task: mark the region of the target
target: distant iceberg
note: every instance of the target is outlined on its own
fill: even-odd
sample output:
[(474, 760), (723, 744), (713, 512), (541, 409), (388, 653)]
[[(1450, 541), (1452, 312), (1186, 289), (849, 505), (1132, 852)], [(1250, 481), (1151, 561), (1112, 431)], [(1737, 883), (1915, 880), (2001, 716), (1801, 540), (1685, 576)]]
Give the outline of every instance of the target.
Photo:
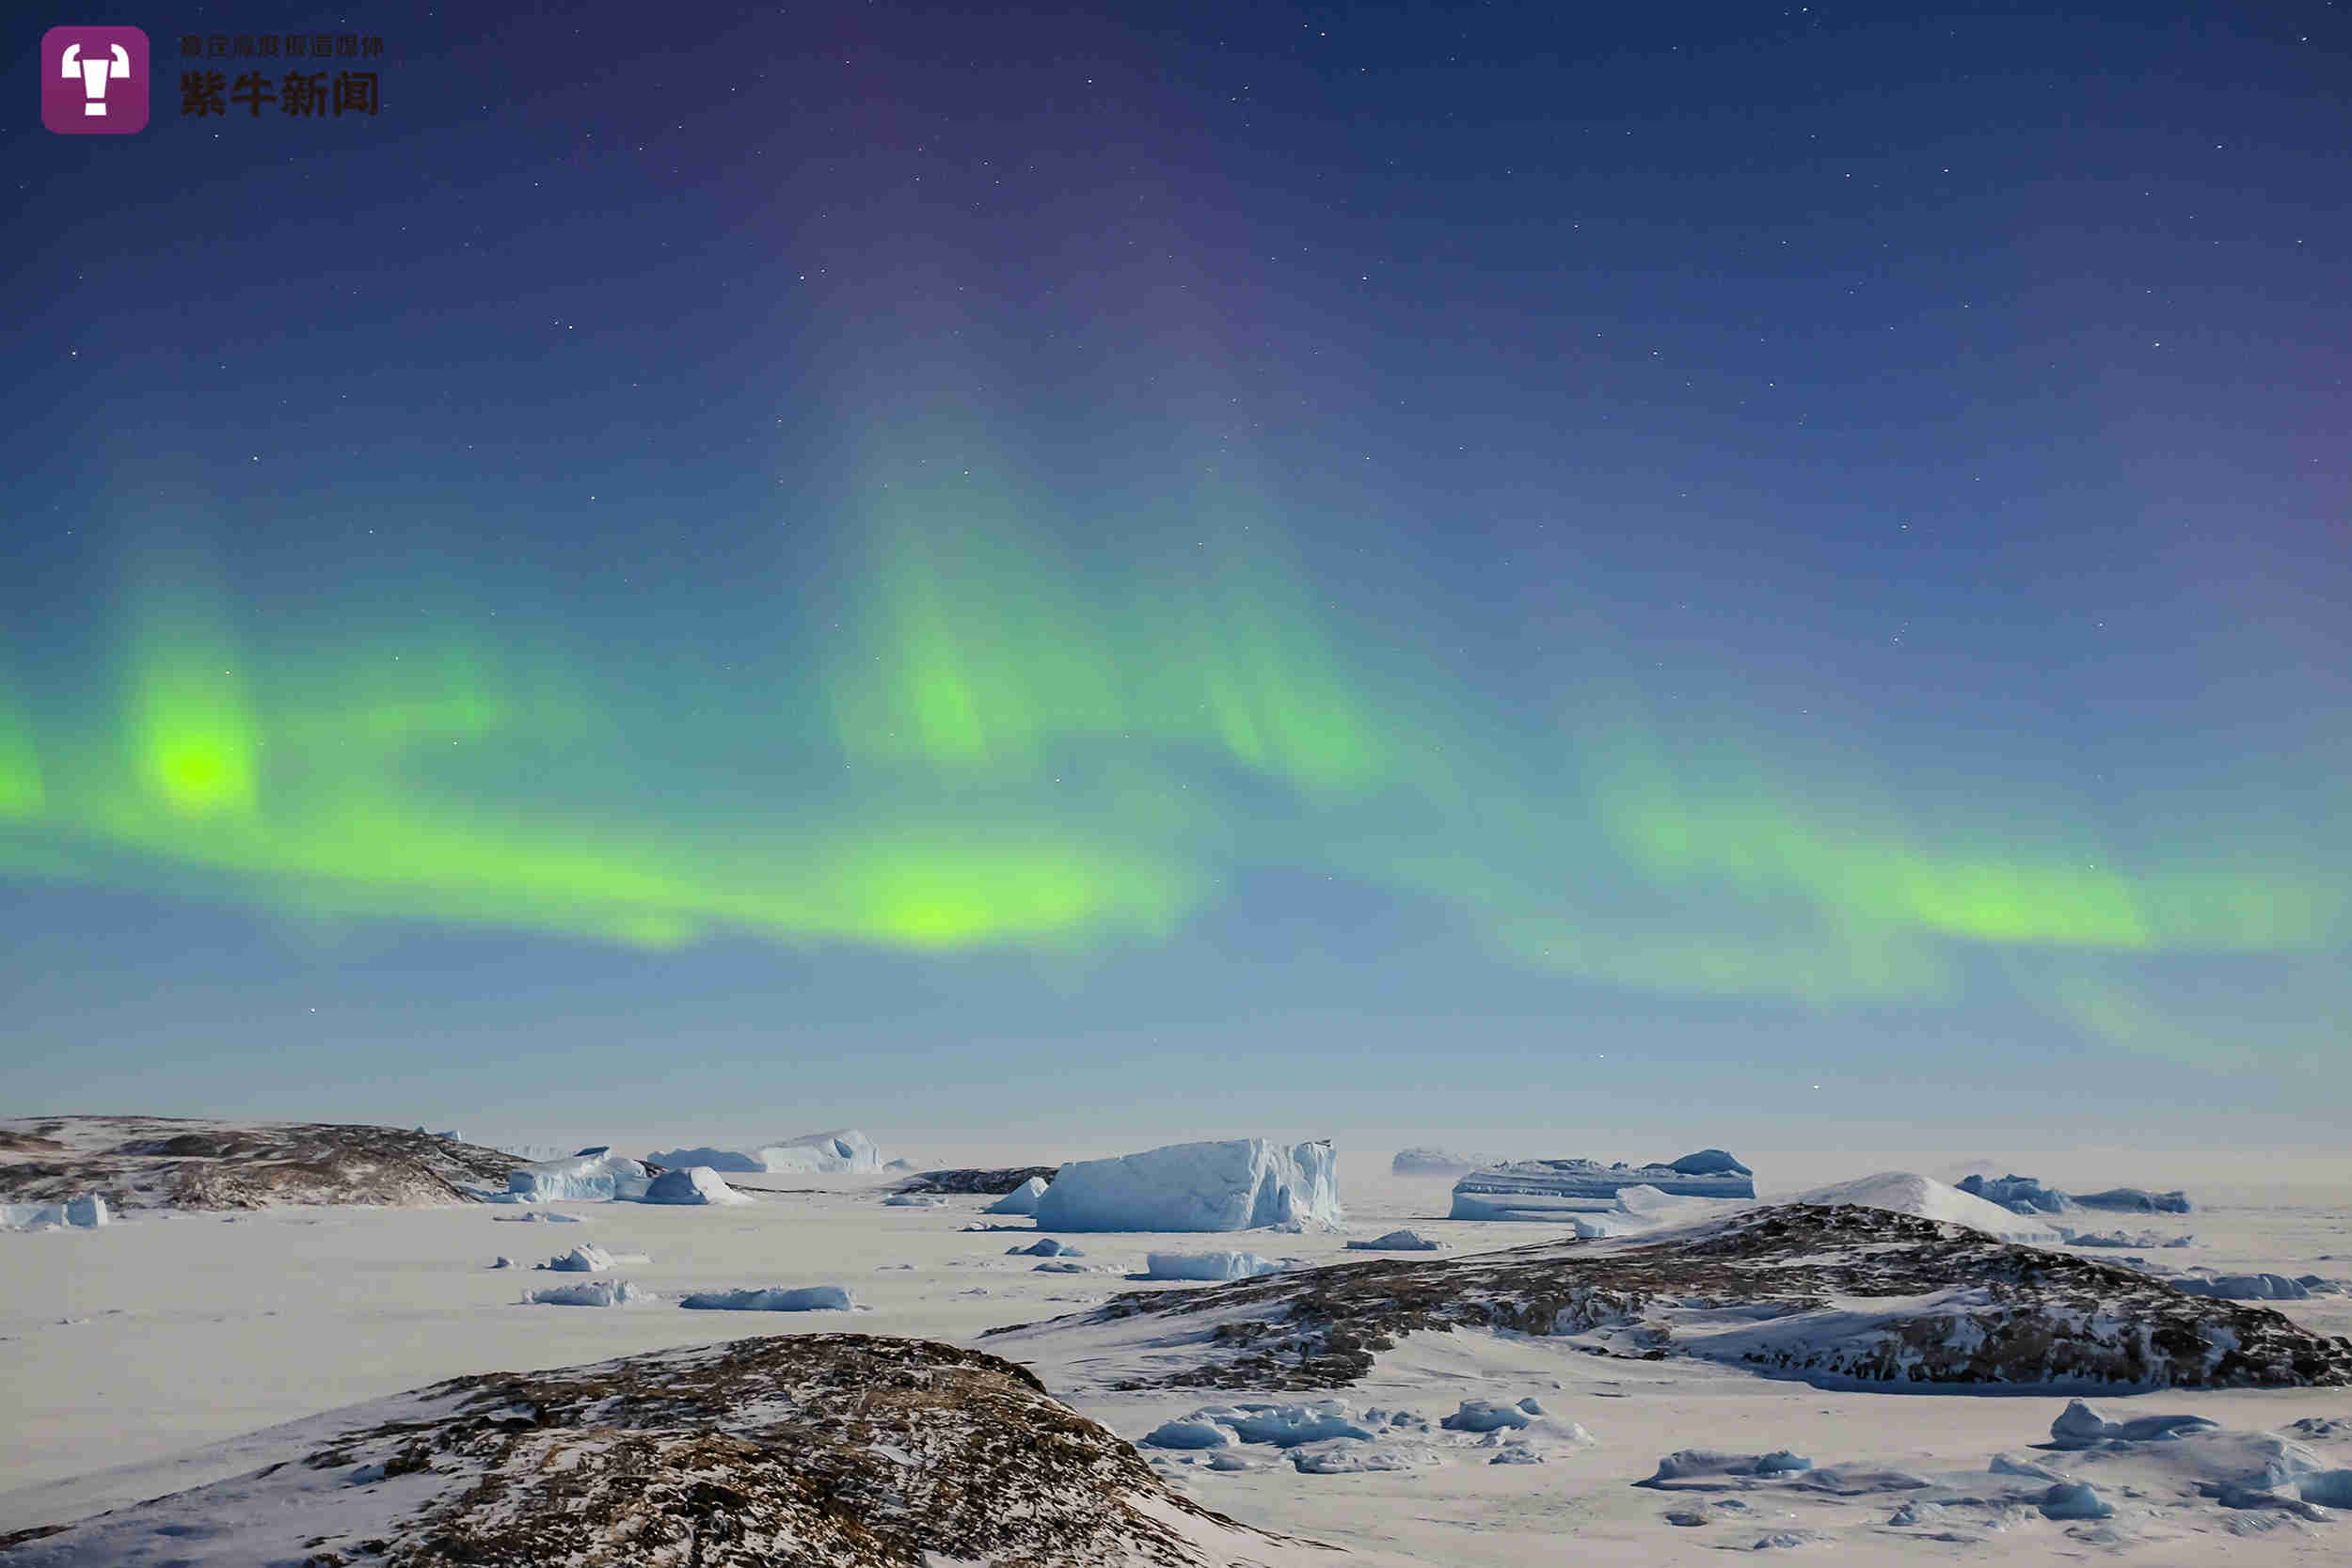
[(728, 1186), (716, 1171), (705, 1164), (667, 1169), (649, 1182), (643, 1200), (654, 1204), (685, 1205), (739, 1205), (752, 1203), (757, 1200)]
[(816, 1286), (798, 1288), (755, 1288), (691, 1293), (678, 1302), (682, 1308), (704, 1310), (805, 1311), (810, 1310), (853, 1310), (859, 1306), (851, 1292), (839, 1286)]
[(1621, 1191), (1637, 1186), (1650, 1188), (1666, 1196), (1752, 1199), (1756, 1196), (1753, 1174), (1720, 1149), (1684, 1158), (1713, 1167), (1727, 1160), (1731, 1168), (1692, 1173), (1671, 1164), (1644, 1165), (1604, 1164), (1589, 1159), (1533, 1160), (1493, 1166), (1471, 1173), (1454, 1183), (1450, 1218), (1462, 1220), (1564, 1221), (1573, 1214), (1623, 1212), (1616, 1200)]
[(1975, 1196), (2023, 1215), (2073, 1212), (2077, 1204), (2069, 1196), (2034, 1178), (2013, 1174), (1994, 1179), (1973, 1174), (1956, 1183), (1957, 1190)]
[(92, 1228), (111, 1224), (111, 1212), (103, 1196), (89, 1192), (59, 1203), (0, 1204), (0, 1230), (32, 1230), (53, 1228)]
[(651, 1180), (644, 1166), (637, 1161), (598, 1149), (562, 1159), (536, 1162), (509, 1172), (507, 1200), (516, 1202), (629, 1200), (643, 1197)]
[(691, 1148), (648, 1154), (648, 1161), (668, 1169), (700, 1165), (723, 1172), (764, 1174), (852, 1174), (879, 1172), (885, 1168), (879, 1148), (868, 1135), (853, 1128), (809, 1133), (747, 1148)]
[(1333, 1230), (1343, 1218), (1336, 1189), (1336, 1153), (1329, 1142), (1316, 1141), (1284, 1147), (1263, 1138), (1169, 1146), (1121, 1157), (1065, 1164), (1040, 1196), (1036, 1212), (1039, 1229), (1077, 1231), (1229, 1231), (1277, 1226)]
[(1422, 1176), (1461, 1175), (1504, 1163), (1502, 1157), (1463, 1153), (1434, 1147), (1419, 1146), (1399, 1150), (1391, 1160), (1391, 1174), (1399, 1176)]
[(2129, 1187), (2119, 1187), (2096, 1193), (2072, 1195), (2074, 1203), (2084, 1208), (2112, 1212), (2189, 1213), (2193, 1206), (2184, 1192), (2178, 1190), (2162, 1193)]

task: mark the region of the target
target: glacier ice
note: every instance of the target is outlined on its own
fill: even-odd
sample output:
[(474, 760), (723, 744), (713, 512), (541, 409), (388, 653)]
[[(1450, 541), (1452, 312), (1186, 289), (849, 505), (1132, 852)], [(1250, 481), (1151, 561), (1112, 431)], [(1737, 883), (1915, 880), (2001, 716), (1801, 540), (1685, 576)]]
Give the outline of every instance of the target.
[(667, 1169), (650, 1180), (643, 1198), (646, 1203), (678, 1205), (741, 1205), (755, 1202), (754, 1198), (730, 1187), (714, 1168), (705, 1165)]
[(1287, 1148), (1263, 1138), (1174, 1145), (1117, 1158), (1074, 1162), (1062, 1166), (1039, 1199), (1036, 1215), (1040, 1228), (1079, 1231), (1228, 1231), (1273, 1226), (1336, 1229), (1343, 1217), (1336, 1191), (1336, 1152), (1327, 1141), (1304, 1142)]
[(596, 1149), (567, 1158), (532, 1163), (509, 1172), (507, 1200), (523, 1202), (625, 1200), (642, 1198), (651, 1180), (644, 1164), (632, 1159)]

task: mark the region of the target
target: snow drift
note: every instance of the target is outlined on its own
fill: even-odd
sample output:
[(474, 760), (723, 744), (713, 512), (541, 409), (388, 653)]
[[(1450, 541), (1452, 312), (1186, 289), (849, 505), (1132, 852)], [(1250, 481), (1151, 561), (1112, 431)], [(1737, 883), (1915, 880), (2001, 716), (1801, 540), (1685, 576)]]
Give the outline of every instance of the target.
[(1343, 1218), (1336, 1189), (1336, 1153), (1329, 1142), (1307, 1142), (1285, 1148), (1263, 1138), (1175, 1145), (1112, 1159), (1075, 1162), (1063, 1166), (1039, 1198), (1036, 1215), (1040, 1228), (1079, 1231), (1230, 1231), (1273, 1226), (1336, 1228)]

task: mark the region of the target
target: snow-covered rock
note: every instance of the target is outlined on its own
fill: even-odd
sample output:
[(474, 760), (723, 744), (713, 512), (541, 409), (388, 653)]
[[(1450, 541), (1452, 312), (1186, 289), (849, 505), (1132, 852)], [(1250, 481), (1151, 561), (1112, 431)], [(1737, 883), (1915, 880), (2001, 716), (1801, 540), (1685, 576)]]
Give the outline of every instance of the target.
[(574, 1285), (548, 1288), (528, 1292), (524, 1298), (525, 1304), (604, 1307), (646, 1305), (660, 1298), (626, 1280), (598, 1280)]
[(1285, 1148), (1262, 1138), (1170, 1146), (1111, 1159), (1076, 1162), (1062, 1166), (1039, 1199), (1036, 1216), (1041, 1228), (1084, 1231), (1228, 1231), (1275, 1226), (1336, 1229), (1343, 1218), (1336, 1189), (1336, 1154), (1329, 1142), (1307, 1142)]
[(1438, 1251), (1438, 1243), (1426, 1239), (1409, 1229), (1398, 1229), (1368, 1241), (1358, 1240), (1346, 1242), (1345, 1246), (1347, 1250), (1379, 1251)]
[(52, 1228), (92, 1228), (111, 1223), (111, 1214), (103, 1196), (90, 1192), (56, 1203), (26, 1203), (0, 1205), (0, 1230), (29, 1230)]
[(1915, 1173), (1887, 1172), (1812, 1190), (1790, 1201), (1801, 1204), (1822, 1205), (1855, 1204), (1963, 1226), (2021, 1245), (2052, 1246), (2062, 1244), (2058, 1232), (1978, 1196)]
[(1232, 1251), (1217, 1251), (1194, 1254), (1148, 1253), (1145, 1277), (1157, 1280), (1191, 1280), (1230, 1281), (1281, 1272), (1283, 1265), (1252, 1253)]
[(606, 1250), (592, 1242), (575, 1247), (568, 1252), (555, 1257), (538, 1268), (557, 1272), (588, 1273), (608, 1272), (615, 1266), (615, 1259)]
[(1039, 1202), (1049, 1184), (1044, 1179), (1031, 1177), (1016, 1188), (981, 1211), (984, 1214), (1004, 1215), (1035, 1215)]
[(651, 1180), (643, 1197), (646, 1203), (678, 1205), (743, 1205), (757, 1201), (729, 1186), (716, 1170), (704, 1164), (665, 1170)]
[(1391, 1174), (1399, 1176), (1458, 1176), (1502, 1162), (1498, 1157), (1457, 1152), (1432, 1147), (1414, 1147), (1399, 1150), (1391, 1160)]
[(507, 1201), (521, 1202), (632, 1200), (644, 1197), (651, 1180), (644, 1164), (634, 1160), (603, 1150), (580, 1153), (568, 1158), (533, 1163), (509, 1172)]
[(650, 1162), (669, 1169), (703, 1164), (723, 1172), (783, 1174), (836, 1174), (877, 1173), (885, 1168), (878, 1148), (869, 1135), (854, 1128), (809, 1133), (746, 1148), (691, 1148), (658, 1152), (647, 1157)]
[(755, 1288), (691, 1293), (680, 1299), (680, 1307), (704, 1310), (805, 1311), (812, 1310), (853, 1310), (858, 1305), (850, 1291), (837, 1285), (796, 1288)]
[[(1567, 1222), (1571, 1215), (1616, 1211), (1618, 1196), (1629, 1187), (1647, 1186), (1667, 1196), (1754, 1199), (1753, 1174), (1740, 1170), (1692, 1174), (1669, 1164), (1604, 1164), (1587, 1158), (1524, 1161), (1485, 1168), (1464, 1177), (1454, 1184), (1450, 1219)], [(1623, 1233), (1606, 1227), (1601, 1234)]]

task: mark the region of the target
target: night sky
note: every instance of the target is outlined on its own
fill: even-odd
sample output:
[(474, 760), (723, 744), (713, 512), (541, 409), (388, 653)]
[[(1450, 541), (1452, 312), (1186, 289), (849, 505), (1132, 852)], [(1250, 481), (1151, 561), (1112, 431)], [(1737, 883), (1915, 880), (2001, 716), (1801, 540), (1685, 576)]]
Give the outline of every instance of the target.
[[(14, 24), (0, 477), (0, 1110), (313, 1115), (560, 1136), (586, 1123), (724, 1138), (854, 1122), (882, 1136), (1420, 1132), (1698, 1144), (1960, 1148), (1991, 1136), (2318, 1144), (2352, 1118), (2352, 10), (2304, 3), (1959, 8), (1892, 21), (1883, 7), (1124, 7), (1099, 12), (568, 6), (519, 16), (217, 6), (102, 15), (156, 41), (154, 118), (137, 136), (53, 135), (37, 106), (37, 16)], [(379, 115), (181, 114), (182, 34), (380, 34)]]

